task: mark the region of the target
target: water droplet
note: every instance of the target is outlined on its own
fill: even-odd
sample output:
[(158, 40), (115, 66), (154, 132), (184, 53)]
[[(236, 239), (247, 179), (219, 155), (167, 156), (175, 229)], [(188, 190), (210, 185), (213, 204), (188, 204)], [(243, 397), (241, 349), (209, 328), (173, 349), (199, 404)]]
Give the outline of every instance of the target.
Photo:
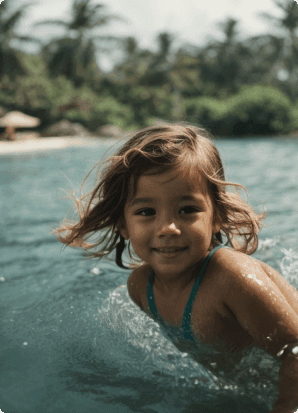
[(101, 271), (99, 269), (95, 267), (96, 268), (93, 268), (90, 272), (96, 275), (99, 275)]

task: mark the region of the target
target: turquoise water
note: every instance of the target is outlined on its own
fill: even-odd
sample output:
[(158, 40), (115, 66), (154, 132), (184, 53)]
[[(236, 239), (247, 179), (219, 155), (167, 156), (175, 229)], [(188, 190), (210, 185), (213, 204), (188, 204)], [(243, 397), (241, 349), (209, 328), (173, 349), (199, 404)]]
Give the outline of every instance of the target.
[[(0, 255), (0, 409), (5, 413), (95, 412), (120, 413), (140, 412), (149, 413), (170, 413), (268, 412), (277, 394), (278, 365), (269, 358), (267, 364), (263, 353), (256, 349), (245, 356), (235, 371), (230, 374), (224, 371), (215, 370), (211, 373), (184, 353), (179, 352), (168, 339), (162, 335), (158, 325), (143, 314), (129, 299), (125, 285), (130, 271), (119, 269), (114, 262), (114, 255), (99, 262), (85, 259), (81, 251), (68, 248), (62, 251), (62, 246), (49, 231), (62, 221), (73, 202), (62, 198), (74, 188), (77, 196), (83, 178), (106, 151), (110, 156), (119, 145), (99, 142), (98, 147), (67, 148), (23, 155), (19, 154), (0, 156), (0, 208), (1, 212)], [(298, 216), (298, 141), (277, 139), (257, 140), (217, 140), (216, 144), (224, 161), (227, 179), (246, 185), (250, 195), (250, 202), (261, 213), (260, 199), (267, 210), (266, 228), (260, 232), (260, 246), (253, 256), (266, 262), (281, 273), (298, 290), (298, 257), (297, 238)], [(96, 172), (85, 185), (89, 190), (94, 183)], [(201, 354), (208, 350), (202, 347)]]

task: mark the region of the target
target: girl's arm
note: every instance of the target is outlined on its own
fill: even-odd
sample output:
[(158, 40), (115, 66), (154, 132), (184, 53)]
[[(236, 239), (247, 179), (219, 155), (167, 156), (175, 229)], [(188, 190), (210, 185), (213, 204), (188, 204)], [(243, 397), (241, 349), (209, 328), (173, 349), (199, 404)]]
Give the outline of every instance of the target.
[(282, 363), (279, 384), (279, 394), (275, 406), (271, 413), (294, 413), (298, 406), (298, 355), (296, 351), (298, 347), (298, 315), (290, 305), (275, 283), (271, 280), (258, 262), (243, 254), (230, 255), (229, 259), (222, 256), (221, 269), (226, 281), (226, 287), (224, 293), (224, 303), (232, 312), (242, 327), (253, 337), (254, 341), (272, 355), (281, 357)]

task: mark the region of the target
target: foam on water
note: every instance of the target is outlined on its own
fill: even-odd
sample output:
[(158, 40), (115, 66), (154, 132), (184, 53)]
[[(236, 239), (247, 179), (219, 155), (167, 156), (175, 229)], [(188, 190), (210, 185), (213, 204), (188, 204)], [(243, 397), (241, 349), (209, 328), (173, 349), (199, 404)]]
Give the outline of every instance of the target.
[(282, 258), (281, 267), (282, 273), (285, 279), (297, 289), (298, 285), (298, 253), (296, 252), (291, 248), (288, 250), (284, 248), (280, 249), (285, 255), (283, 259)]
[[(243, 351), (240, 362), (226, 370), (217, 364), (220, 353), (211, 347), (203, 344), (198, 347), (199, 358), (202, 357), (202, 363), (194, 360), (189, 354), (179, 351), (164, 333), (160, 325), (143, 313), (130, 299), (126, 286), (120, 286), (110, 292), (98, 312), (103, 335), (101, 343), (104, 347), (104, 351), (112, 358), (114, 354), (121, 355), (117, 362), (125, 367), (125, 371), (129, 374), (168, 382), (170, 386), (196, 387), (200, 395), (200, 400), (209, 402), (228, 395), (232, 400), (236, 400), (238, 396), (246, 396), (250, 399), (265, 404), (270, 409), (276, 399), (278, 392), (279, 373), (281, 362), (278, 357), (274, 357), (258, 346), (253, 345)], [(280, 264), (283, 277), (297, 289), (298, 255), (292, 249), (288, 250), (281, 249), (284, 256)], [(266, 240), (264, 244), (267, 249), (276, 246), (276, 240)]]
[(274, 402), (277, 390), (278, 375), (280, 366), (279, 360), (269, 355), (262, 349), (253, 346), (245, 351), (239, 364), (229, 371), (217, 368), (218, 352), (211, 349), (204, 345), (199, 349), (203, 360), (209, 359), (209, 369), (205, 362), (200, 363), (193, 360), (189, 354), (180, 352), (168, 338), (164, 335), (160, 326), (146, 315), (130, 300), (126, 288), (117, 287), (102, 304), (102, 308), (99, 310), (101, 325), (106, 324), (104, 331), (104, 339), (101, 343), (106, 346), (105, 351), (111, 355), (116, 354), (121, 355), (118, 363), (123, 365), (128, 375), (138, 375), (149, 379), (153, 377), (168, 382), (171, 386), (196, 387), (200, 395), (200, 402), (208, 402), (219, 400), (224, 396), (229, 396), (233, 399), (243, 395), (270, 405)]

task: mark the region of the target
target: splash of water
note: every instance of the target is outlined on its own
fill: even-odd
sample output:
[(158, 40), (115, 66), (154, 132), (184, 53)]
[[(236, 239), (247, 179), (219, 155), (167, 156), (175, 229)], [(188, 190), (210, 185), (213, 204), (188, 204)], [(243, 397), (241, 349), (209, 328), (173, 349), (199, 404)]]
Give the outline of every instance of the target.
[[(101, 343), (101, 350), (117, 358), (117, 362), (125, 367), (126, 374), (153, 379), (173, 386), (186, 387), (196, 387), (200, 395), (200, 400), (212, 401), (224, 396), (233, 398), (243, 395), (267, 404), (270, 408), (275, 400), (277, 392), (278, 375), (280, 366), (276, 360), (262, 349), (253, 347), (244, 352), (240, 363), (232, 370), (228, 372), (216, 367), (216, 363), (210, 363), (210, 368), (193, 360), (188, 353), (181, 353), (164, 334), (159, 325), (145, 314), (131, 301), (126, 288), (118, 287), (103, 301), (99, 314), (99, 318), (103, 333), (103, 339)], [(200, 350), (202, 357), (207, 350), (203, 344)], [(209, 349), (208, 357), (212, 361), (212, 354)], [(214, 354), (214, 360), (218, 358), (218, 354)]]
[(291, 248), (288, 250), (284, 248), (280, 249), (285, 255), (282, 260), (280, 265), (282, 272), (283, 275), (287, 280), (291, 284), (297, 288), (298, 286), (297, 280), (298, 276), (298, 253), (296, 252)]

